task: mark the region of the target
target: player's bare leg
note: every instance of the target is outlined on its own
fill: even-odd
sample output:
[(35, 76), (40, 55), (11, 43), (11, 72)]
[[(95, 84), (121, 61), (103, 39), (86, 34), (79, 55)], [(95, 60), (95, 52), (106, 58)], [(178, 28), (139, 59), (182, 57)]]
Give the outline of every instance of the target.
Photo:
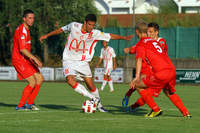
[(43, 81), (44, 83), (44, 78), (42, 74), (38, 72), (39, 73), (35, 73), (34, 76), (36, 80), (36, 84), (41, 85), (42, 85)]
[[(92, 77), (84, 77), (85, 82), (92, 95), (96, 97), (100, 98), (98, 90), (94, 84)], [(103, 107), (100, 101), (98, 105), (98, 110), (101, 112), (107, 112)]]
[(26, 77), (26, 82), (27, 80), (28, 84), (24, 89), (19, 103), (17, 107), (16, 106), (16, 110), (25, 110), (26, 108), (24, 106), (30, 95), (31, 95), (32, 91), (36, 84), (36, 80), (34, 76), (33, 75), (31, 76), (27, 78)]
[(67, 82), (74, 90), (75, 91), (82, 95), (91, 98), (89, 99), (94, 99), (95, 97), (86, 90), (86, 88), (75, 80), (75, 75), (70, 75), (66, 77)]
[(92, 77), (84, 77), (84, 80), (88, 88), (92, 94), (96, 97), (100, 97), (99, 94), (98, 90), (94, 84), (93, 81)]
[(41, 86), (44, 80), (44, 79), (43, 75), (39, 72), (37, 73), (36, 73), (33, 75), (36, 81), (35, 87), (34, 87), (32, 92), (29, 98), (26, 106), (28, 106), (26, 107), (32, 110), (41, 110), (39, 108), (34, 105), (34, 103), (35, 99), (39, 92)]

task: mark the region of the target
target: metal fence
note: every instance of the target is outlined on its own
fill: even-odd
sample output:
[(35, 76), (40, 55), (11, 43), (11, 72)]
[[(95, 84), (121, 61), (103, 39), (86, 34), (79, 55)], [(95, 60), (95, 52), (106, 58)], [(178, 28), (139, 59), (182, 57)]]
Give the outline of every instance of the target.
[[(189, 28), (177, 27), (175, 28), (161, 28), (159, 33), (160, 37), (163, 37), (166, 41), (168, 46), (169, 56), (172, 58), (200, 58), (200, 29), (199, 27)], [(139, 39), (135, 36), (131, 41), (117, 40), (111, 40), (109, 43), (110, 46), (114, 48), (117, 55), (117, 56), (121, 56), (124, 55), (123, 49), (126, 47), (129, 47), (136, 44), (138, 40)], [(115, 34), (126, 35), (135, 34), (135, 29), (131, 28), (104, 28), (103, 31), (107, 33), (111, 33)], [(100, 49), (103, 47), (100, 42), (99, 41), (95, 49), (96, 51), (95, 56), (99, 56), (100, 52)]]

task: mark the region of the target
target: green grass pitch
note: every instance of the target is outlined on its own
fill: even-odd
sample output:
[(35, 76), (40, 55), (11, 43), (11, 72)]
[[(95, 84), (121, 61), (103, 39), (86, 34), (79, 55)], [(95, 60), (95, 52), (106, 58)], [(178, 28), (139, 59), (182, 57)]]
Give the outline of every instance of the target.
[[(16, 111), (15, 108), (19, 101), (23, 89), (27, 83), (25, 82), (8, 82), (0, 81), (0, 133), (131, 133), (129, 132), (138, 133), (200, 133), (200, 86), (180, 85), (176, 85), (177, 93), (181, 98), (183, 102), (193, 116), (192, 119), (185, 119), (179, 111), (169, 100), (163, 93), (159, 97), (155, 99), (159, 106), (164, 111), (162, 116), (148, 119), (143, 116), (151, 110), (146, 105), (133, 113), (129, 113), (123, 112), (123, 108), (121, 106), (121, 101), (125, 93), (128, 89), (129, 84), (114, 84), (115, 91), (112, 93), (109, 92), (108, 84), (105, 89), (106, 90), (100, 92), (102, 103), (109, 112), (107, 113), (103, 113), (97, 112), (93, 114), (87, 114), (81, 113), (81, 105), (86, 98), (76, 93), (65, 83), (45, 82), (41, 88), (35, 104), (40, 107), (41, 111)], [(131, 97), (129, 104), (133, 103), (139, 96), (136, 91)], [(102, 84), (97, 84), (98, 88)]]

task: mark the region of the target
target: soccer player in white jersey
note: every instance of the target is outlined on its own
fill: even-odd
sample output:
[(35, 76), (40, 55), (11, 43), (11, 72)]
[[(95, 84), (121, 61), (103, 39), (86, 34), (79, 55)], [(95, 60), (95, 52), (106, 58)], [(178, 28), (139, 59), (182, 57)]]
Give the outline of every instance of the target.
[[(98, 90), (94, 84), (93, 82), (92, 75), (88, 62), (90, 62), (93, 57), (95, 51), (94, 50), (96, 44), (98, 40), (103, 40), (108, 41), (111, 39), (115, 39), (132, 40), (130, 39), (134, 36), (133, 35), (127, 36), (123, 36), (101, 32), (101, 31), (94, 29), (94, 27), (96, 23), (96, 16), (93, 14), (88, 14), (85, 18), (85, 20), (83, 24), (77, 22), (73, 22), (67, 25), (57, 29), (47, 34), (40, 37), (40, 41), (41, 41), (51, 36), (60, 34), (64, 32), (69, 33), (68, 38), (63, 54), (63, 70), (68, 84), (77, 92), (96, 101), (100, 99)], [(76, 75), (81, 75), (90, 91), (89, 93), (86, 88), (75, 80)], [(99, 103), (97, 108), (101, 112), (106, 112), (101, 103)]]
[(104, 47), (101, 50), (101, 52), (99, 60), (96, 66), (96, 67), (100, 67), (99, 66), (103, 59), (104, 61), (104, 79), (102, 83), (101, 90), (103, 91), (104, 88), (108, 81), (108, 83), (110, 88), (110, 92), (113, 92), (114, 91), (113, 84), (111, 77), (111, 75), (112, 71), (116, 69), (116, 55), (114, 49), (112, 47), (108, 46), (108, 42), (104, 41), (102, 43)]

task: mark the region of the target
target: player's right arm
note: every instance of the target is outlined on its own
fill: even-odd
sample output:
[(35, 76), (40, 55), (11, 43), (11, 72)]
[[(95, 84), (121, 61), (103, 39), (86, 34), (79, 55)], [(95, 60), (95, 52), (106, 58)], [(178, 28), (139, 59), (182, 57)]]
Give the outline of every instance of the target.
[(74, 22), (73, 22), (69, 24), (55, 30), (47, 34), (40, 37), (40, 42), (42, 42), (42, 40), (46, 39), (51, 36), (60, 34), (64, 32), (67, 33), (69, 31), (71, 31), (72, 26), (76, 23)]
[(99, 58), (98, 62), (96, 66), (98, 68), (102, 61), (102, 58)]
[(51, 36), (60, 34), (64, 32), (62, 28), (59, 28), (47, 34), (40, 37), (40, 42), (41, 42), (45, 39), (46, 39)]
[(99, 58), (98, 62), (96, 66), (98, 68), (101, 63), (103, 59), (103, 49), (101, 49), (100, 57)]
[(127, 53), (131, 54), (135, 54), (136, 52), (136, 46), (131, 46), (133, 47), (125, 48), (124, 49), (124, 53), (129, 54)]

